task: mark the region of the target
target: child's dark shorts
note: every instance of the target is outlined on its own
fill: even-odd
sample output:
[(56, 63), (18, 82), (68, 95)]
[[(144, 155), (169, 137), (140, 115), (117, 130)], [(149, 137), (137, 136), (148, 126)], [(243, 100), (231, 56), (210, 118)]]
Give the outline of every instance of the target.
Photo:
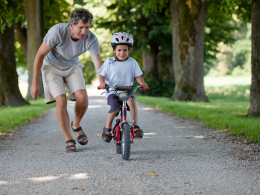
[[(108, 96), (107, 99), (107, 105), (109, 105), (111, 107), (109, 111), (108, 112), (108, 113), (112, 113), (121, 108), (122, 102), (119, 101), (119, 97), (117, 95), (113, 94), (112, 94)], [(127, 108), (128, 112), (130, 110), (127, 104)], [(134, 95), (130, 97), (133, 97), (131, 98), (135, 99), (135, 96)]]

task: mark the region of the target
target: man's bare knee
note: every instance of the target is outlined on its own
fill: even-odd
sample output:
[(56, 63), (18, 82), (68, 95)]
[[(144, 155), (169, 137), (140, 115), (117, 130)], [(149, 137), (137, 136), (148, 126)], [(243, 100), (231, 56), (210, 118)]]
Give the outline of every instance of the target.
[(86, 90), (79, 90), (75, 92), (74, 91), (74, 96), (76, 100), (76, 103), (84, 107), (88, 107), (88, 99), (87, 95)]
[(55, 98), (56, 100), (56, 107), (61, 108), (66, 108), (67, 106), (67, 100), (65, 95), (60, 95)]

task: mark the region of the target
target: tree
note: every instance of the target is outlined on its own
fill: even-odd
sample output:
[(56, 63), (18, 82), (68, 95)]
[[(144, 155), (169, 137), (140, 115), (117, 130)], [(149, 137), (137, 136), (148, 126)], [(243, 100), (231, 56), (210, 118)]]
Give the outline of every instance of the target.
[[(28, 90), (26, 98), (31, 100), (31, 96), (30, 89), (31, 91), (33, 73), (34, 59), (43, 39), (43, 9), (42, 11), (43, 5), (43, 1), (41, 0), (24, 0), (24, 7), (26, 16), (27, 26), (27, 56), (28, 81)], [(43, 96), (44, 94), (42, 79), (41, 75), (39, 76), (40, 92), (40, 96)]]
[(250, 107), (248, 111), (248, 116), (260, 116), (260, 56), (260, 27), (260, 1), (258, 0), (252, 0), (251, 8), (251, 12), (252, 32), (252, 55), (251, 59), (252, 75), (252, 81), (250, 91)]
[(203, 70), (204, 36), (204, 29), (206, 21), (206, 17), (208, 6), (208, 1), (195, 0), (183, 1), (176, 0), (172, 0), (171, 3), (172, 27), (173, 31), (173, 62), (175, 73), (175, 90), (172, 99), (177, 100), (185, 101), (189, 100), (194, 101), (209, 101), (205, 93), (203, 79), (204, 74)]
[[(1, 28), (0, 37), (0, 94), (0, 105), (13, 106), (20, 106), (29, 104), (24, 99), (21, 94), (19, 90), (18, 83), (18, 76), (16, 70), (15, 56), (14, 39), (14, 24), (16, 13), (20, 5), (15, 4), (15, 1), (1, 1), (1, 7), (3, 7), (0, 14), (0, 19), (1, 23), (0, 30)], [(20, 3), (17, 0), (16, 3)]]

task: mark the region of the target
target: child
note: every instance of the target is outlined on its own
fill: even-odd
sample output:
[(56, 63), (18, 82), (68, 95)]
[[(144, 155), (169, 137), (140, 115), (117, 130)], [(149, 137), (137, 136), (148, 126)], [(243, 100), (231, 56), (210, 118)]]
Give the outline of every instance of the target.
[[(99, 78), (100, 84), (100, 89), (105, 89), (106, 83), (113, 86), (117, 85), (126, 86), (132, 86), (135, 78), (140, 85), (143, 85), (143, 89), (147, 89), (148, 85), (144, 81), (143, 77), (141, 76), (143, 73), (140, 68), (136, 60), (128, 56), (130, 55), (131, 49), (133, 45), (133, 39), (131, 35), (127, 33), (123, 32), (119, 32), (114, 34), (111, 39), (111, 45), (116, 56), (107, 59), (99, 70), (98, 73), (100, 74)], [(111, 108), (108, 112), (107, 122), (103, 129), (102, 139), (106, 142), (110, 142), (112, 138), (111, 131), (112, 123), (116, 115), (120, 109), (119, 97), (112, 91), (106, 94), (107, 98), (107, 103)], [(127, 104), (130, 109), (130, 114), (133, 120), (134, 116), (134, 128), (135, 136), (143, 137), (143, 132), (138, 125), (137, 114), (137, 109), (135, 100), (135, 96), (131, 96), (127, 101)]]

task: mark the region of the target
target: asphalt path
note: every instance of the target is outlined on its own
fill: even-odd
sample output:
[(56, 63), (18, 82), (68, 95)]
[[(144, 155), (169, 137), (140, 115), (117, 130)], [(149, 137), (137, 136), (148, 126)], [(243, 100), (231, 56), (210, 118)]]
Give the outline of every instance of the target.
[[(89, 139), (89, 143), (85, 147), (77, 144), (78, 152), (69, 154), (64, 152), (65, 146), (64, 138), (55, 117), (55, 108), (50, 109), (40, 118), (22, 127), (15, 133), (1, 138), (0, 145), (0, 195), (31, 194), (141, 194), (233, 194), (260, 194), (260, 176), (259, 153), (253, 145), (245, 145), (229, 137), (226, 132), (209, 129), (196, 121), (191, 121), (165, 113), (142, 104), (138, 104), (139, 118), (139, 124), (145, 133), (143, 139), (135, 139), (131, 147), (131, 153), (129, 161), (124, 161), (120, 155), (116, 153), (116, 148), (113, 142), (105, 143), (101, 138), (102, 129), (105, 123), (109, 108), (106, 104), (106, 98), (95, 89), (89, 89), (89, 107), (81, 123), (83, 128)], [(68, 101), (68, 111), (72, 121), (74, 115), (74, 103)]]

